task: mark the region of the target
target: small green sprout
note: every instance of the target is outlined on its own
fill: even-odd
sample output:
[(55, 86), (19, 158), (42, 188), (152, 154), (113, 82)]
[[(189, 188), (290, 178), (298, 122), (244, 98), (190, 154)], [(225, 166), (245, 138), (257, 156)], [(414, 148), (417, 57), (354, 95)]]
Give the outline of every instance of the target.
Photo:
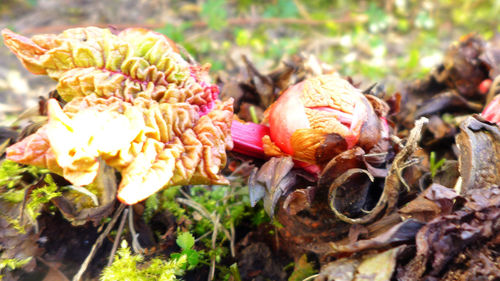
[(436, 154), (433, 150), (430, 154), (430, 169), (432, 180), (435, 177), (438, 171), (444, 164), (446, 160), (445, 158), (440, 159), (437, 163), (436, 160)]
[(189, 270), (194, 269), (199, 263), (202, 256), (202, 252), (196, 251), (193, 247), (195, 243), (195, 240), (192, 234), (188, 232), (183, 232), (178, 235), (176, 241), (177, 245), (182, 249), (181, 253), (175, 253), (171, 254), (171, 258), (177, 259), (182, 256), (186, 256)]

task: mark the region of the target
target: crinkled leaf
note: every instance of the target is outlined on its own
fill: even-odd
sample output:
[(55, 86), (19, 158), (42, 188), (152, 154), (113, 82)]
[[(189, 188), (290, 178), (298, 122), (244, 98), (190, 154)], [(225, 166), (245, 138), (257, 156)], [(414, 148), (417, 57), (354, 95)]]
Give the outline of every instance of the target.
[[(207, 115), (199, 117), (194, 108), (185, 103), (173, 104), (160, 104), (153, 100), (138, 98), (131, 104), (117, 98), (104, 99), (92, 95), (75, 99), (61, 110), (55, 101), (50, 103), (49, 123), (33, 135), (8, 149), (7, 155), (9, 159), (21, 161), (31, 164), (33, 151), (41, 155), (36, 159), (46, 160), (33, 163), (44, 166), (48, 165), (55, 172), (59, 172), (76, 185), (88, 184), (94, 180), (98, 169), (98, 157), (102, 158), (109, 165), (121, 171), (122, 177), (118, 197), (125, 202), (132, 204), (145, 198), (167, 185), (184, 184), (193, 184), (226, 183), (220, 172), (226, 161), (225, 150), (233, 146), (229, 135), (232, 116), (232, 101), (220, 104)], [(86, 124), (86, 120), (95, 120)], [(36, 142), (31, 139), (40, 140)]]
[(59, 35), (39, 35), (29, 39), (3, 29), (6, 44), (16, 54), (29, 70), (38, 74), (46, 74), (59, 81), (58, 92), (68, 103), (61, 109), (55, 100), (48, 103), (49, 122), (35, 133), (7, 150), (8, 158), (18, 162), (46, 167), (77, 185), (87, 185), (95, 179), (99, 166), (98, 159), (102, 159), (110, 166), (120, 171), (122, 178), (117, 197), (130, 205), (146, 198), (163, 187), (178, 184), (223, 184), (227, 183), (220, 173), (226, 162), (226, 150), (232, 147), (230, 129), (233, 112), (231, 99), (224, 103), (215, 102), (218, 92), (217, 87), (208, 83), (207, 68), (191, 65), (182, 59), (173, 43), (163, 35), (143, 29), (128, 29), (116, 35), (105, 29), (88, 27), (67, 30)]
[(188, 232), (183, 232), (180, 234), (178, 234), (178, 236), (176, 240), (177, 245), (183, 249), (183, 250), (187, 250), (192, 248), (194, 246), (195, 240), (192, 234)]
[(155, 32), (139, 28), (132, 28), (124, 30), (117, 35), (112, 34), (110, 30), (93, 27), (69, 29), (58, 35), (51, 34), (34, 36), (30, 39), (17, 34), (7, 29), (3, 29), (4, 42), (18, 57), (30, 72), (37, 74), (46, 74), (59, 82), (57, 89), (63, 99), (69, 101), (76, 97), (94, 94), (104, 97), (118, 96), (126, 100), (140, 96), (151, 98), (163, 102), (189, 102), (196, 105), (203, 110), (211, 107), (217, 94), (216, 90), (208, 84), (204, 73), (205, 69), (191, 66), (177, 53), (177, 49), (167, 37)]

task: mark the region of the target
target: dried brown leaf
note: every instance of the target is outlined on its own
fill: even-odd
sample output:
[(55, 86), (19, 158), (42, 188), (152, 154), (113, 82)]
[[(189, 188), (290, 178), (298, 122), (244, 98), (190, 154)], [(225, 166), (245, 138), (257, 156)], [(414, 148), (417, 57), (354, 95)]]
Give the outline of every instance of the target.
[(500, 184), (500, 131), (498, 127), (490, 123), (486, 122), (479, 116), (468, 117), (460, 126), (461, 131), (456, 137), (456, 142), (460, 152), (459, 157), (459, 170), (462, 178), (461, 193), (462, 194), (471, 189), (480, 189), (489, 188), (491, 185)]

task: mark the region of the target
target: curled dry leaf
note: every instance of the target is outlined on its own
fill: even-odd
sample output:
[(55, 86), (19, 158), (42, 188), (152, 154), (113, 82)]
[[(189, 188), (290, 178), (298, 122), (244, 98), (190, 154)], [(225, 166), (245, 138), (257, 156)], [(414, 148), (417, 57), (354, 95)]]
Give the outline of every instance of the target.
[(115, 174), (115, 170), (100, 160), (99, 167), (96, 178), (91, 186), (97, 191), (97, 205), (87, 195), (71, 190), (62, 193), (64, 195), (52, 199), (51, 202), (60, 210), (64, 217), (74, 225), (82, 225), (90, 221), (94, 222), (96, 224), (101, 222), (101, 219), (109, 215), (113, 210), (117, 189), (117, 180)]
[(483, 189), (500, 183), (500, 131), (499, 127), (488, 122), (476, 115), (469, 117), (461, 123), (460, 127), (461, 131), (456, 137), (456, 142), (460, 152), (459, 157), (459, 170), (462, 178), (461, 191), (462, 194), (471, 189)]
[(313, 183), (298, 169), (293, 169), (294, 163), (290, 156), (287, 157), (273, 157), (262, 166), (260, 170), (255, 169), (249, 180), (249, 191), (252, 204), (263, 198), (265, 211), (272, 217), (276, 214), (276, 219), (283, 227), (277, 228), (282, 241), (280, 245), (293, 257), (306, 252), (306, 247), (311, 244), (315, 244), (321, 241), (332, 241), (345, 234), (348, 229), (347, 224), (332, 216), (326, 200), (315, 200), (316, 186), (309, 186)]
[(441, 143), (448, 142), (453, 139), (456, 134), (458, 130), (452, 125), (446, 122), (440, 117), (437, 115), (433, 115), (429, 117), (429, 122), (427, 128), (429, 133), (424, 134), (422, 141), (422, 145), (427, 146), (425, 147), (435, 146)]
[[(402, 185), (407, 186), (402, 174), (403, 170), (414, 162), (411, 161), (412, 154), (418, 150), (418, 142), (421, 137), (423, 127), (428, 121), (425, 117), (416, 121), (415, 126), (411, 131), (406, 144), (401, 151), (398, 152), (393, 161), (384, 182), (383, 189), (378, 199), (375, 199), (375, 203), (370, 202), (369, 195), (373, 196), (376, 185), (372, 185), (373, 177), (368, 171), (359, 169), (363, 162), (362, 161), (363, 152), (360, 148), (347, 151), (339, 155), (332, 160), (323, 171), (318, 183), (320, 187), (329, 184), (329, 203), (336, 216), (341, 220), (352, 224), (356, 223), (363, 224), (372, 222), (377, 218), (393, 211), (398, 201), (400, 191)], [(370, 203), (372, 204), (370, 209), (365, 209)]]
[(367, 239), (359, 240), (349, 244), (333, 243), (333, 242), (329, 244), (330, 249), (326, 254), (329, 256), (336, 256), (361, 252), (362, 251), (388, 248), (400, 244), (414, 241), (416, 234), (424, 224), (413, 219), (408, 219), (394, 226), (387, 231), (377, 236)]
[(283, 207), (287, 210), (290, 215), (294, 215), (303, 210), (310, 208), (314, 198), (315, 188), (316, 187), (310, 186), (304, 189), (299, 189), (295, 190), (288, 195), (285, 200)]
[(452, 108), (455, 110), (458, 108), (464, 109), (468, 111), (477, 112), (481, 110), (484, 104), (477, 102), (471, 101), (467, 99), (455, 92), (449, 91), (438, 95), (424, 102), (423, 103), (414, 114), (416, 118), (423, 116), (428, 116), (451, 110)]
[(8, 149), (7, 158), (23, 163), (43, 166), (63, 176), (75, 185), (86, 185), (95, 180), (99, 166), (99, 158), (122, 173), (122, 179), (118, 191), (118, 198), (124, 203), (133, 204), (146, 198), (163, 187), (175, 184), (223, 184), (227, 182), (220, 173), (226, 162), (226, 150), (232, 147), (230, 130), (233, 112), (231, 99), (224, 103), (216, 101), (218, 88), (208, 83), (207, 69), (187, 63), (178, 53), (171, 41), (163, 35), (143, 29), (128, 29), (116, 35), (105, 29), (88, 27), (67, 30), (59, 35), (39, 35), (29, 39), (7, 30), (2, 31), (6, 44), (19, 58), (28, 69), (37, 74), (46, 74), (59, 81), (57, 89), (62, 98), (68, 102), (62, 109), (54, 99), (48, 102), (49, 122), (34, 134)]
[(477, 36), (471, 34), (462, 37), (459, 41), (452, 44), (446, 53), (443, 61), (446, 77), (444, 81), (448, 86), (450, 88), (456, 88), (460, 94), (466, 97), (473, 97), (478, 94), (477, 86), (488, 76), (488, 67), (480, 58), (480, 57), (484, 50), (485, 42)]
[(455, 268), (466, 268), (474, 266), (466, 261), (469, 257), (461, 264), (455, 264), (461, 260), (456, 260), (460, 253), (465, 253), (465, 248), (478, 249), (485, 245), (488, 245), (488, 241), (494, 242), (489, 247), (495, 246), (500, 229), (500, 190), (498, 186), (493, 186), (483, 189), (473, 189), (468, 191), (464, 197), (466, 201), (464, 208), (447, 215), (437, 217), (420, 229), (416, 236), (417, 252), (414, 258), (398, 272), (398, 280), (427, 280), (442, 277), (446, 271)]
[(346, 281), (361, 280), (365, 281), (386, 280), (390, 280), (396, 269), (398, 257), (405, 250), (405, 246), (401, 246), (379, 253), (366, 255), (356, 258), (343, 258), (329, 263), (322, 267), (318, 277), (314, 280), (319, 281)]
[(451, 189), (435, 183), (430, 186), (415, 199), (410, 202), (398, 211), (401, 215), (401, 216), (408, 219), (412, 218), (419, 220), (417, 221), (426, 222), (430, 221), (438, 216), (450, 214), (453, 210), (457, 200), (461, 197)]
[(472, 34), (464, 36), (458, 41), (450, 45), (443, 59), (443, 63), (439, 65), (424, 79), (414, 81), (402, 91), (402, 111), (397, 117), (400, 124), (407, 128), (412, 128), (414, 119), (423, 116), (427, 117), (445, 112), (450, 112), (456, 115), (475, 113), (481, 111), (485, 101), (490, 101), (499, 90), (500, 77), (497, 77), (500, 50), (499, 39), (493, 40), (487, 44), (478, 36)]
[(288, 193), (291, 188), (295, 185), (297, 175), (292, 170), (294, 164), (291, 157), (281, 157), (279, 158), (273, 157), (262, 166), (259, 170), (255, 169), (250, 177), (249, 182), (250, 197), (253, 207), (262, 197), (264, 200), (264, 208), (268, 214), (272, 217), (274, 216), (275, 209), (279, 199), (283, 196)]
[(346, 236), (349, 230), (349, 224), (340, 220), (333, 215), (325, 199), (316, 195), (316, 198), (310, 206), (301, 210), (293, 215), (293, 208), (289, 207), (289, 211), (280, 204), (276, 211), (276, 217), (278, 221), (283, 227), (278, 228), (280, 240), (280, 246), (291, 256), (297, 257), (301, 254), (311, 252), (319, 252), (315, 250), (328, 242), (339, 240)]

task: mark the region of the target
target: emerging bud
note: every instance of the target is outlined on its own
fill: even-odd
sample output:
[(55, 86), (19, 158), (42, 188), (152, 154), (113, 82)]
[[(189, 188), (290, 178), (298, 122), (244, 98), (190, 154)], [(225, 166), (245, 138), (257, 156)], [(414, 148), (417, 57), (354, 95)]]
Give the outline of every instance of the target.
[(277, 156), (285, 154), (291, 155), (294, 159), (313, 164), (321, 164), (334, 155), (358, 145), (367, 151), (378, 143), (385, 125), (375, 113), (370, 101), (377, 98), (367, 99), (360, 90), (354, 87), (347, 81), (335, 75), (321, 75), (301, 82), (289, 88), (279, 98), (266, 112), (270, 128), (270, 135), (263, 138), (264, 148), (265, 153), (270, 156)]
[(482, 117), (489, 121), (498, 124), (500, 127), (500, 95), (497, 95), (484, 109), (482, 113), (481, 112)]

